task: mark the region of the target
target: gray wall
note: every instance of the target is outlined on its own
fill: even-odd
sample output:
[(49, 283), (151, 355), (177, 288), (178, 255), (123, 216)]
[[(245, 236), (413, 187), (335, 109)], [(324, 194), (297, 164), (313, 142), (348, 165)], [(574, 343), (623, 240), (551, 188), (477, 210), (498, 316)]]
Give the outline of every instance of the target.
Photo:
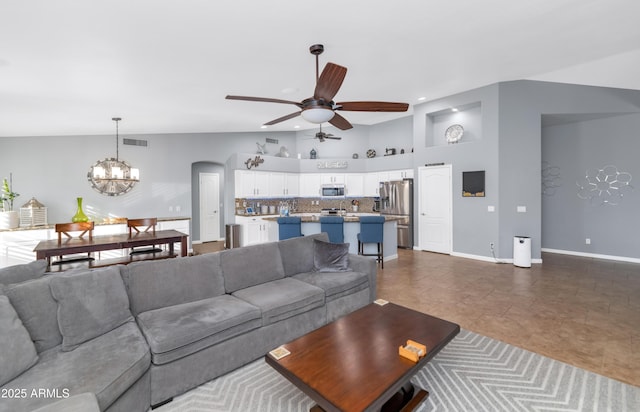
[[(499, 248), (499, 229), (498, 220), (500, 195), (498, 181), (500, 170), (498, 158), (498, 149), (499, 89), (498, 85), (492, 85), (429, 102), (414, 107), (414, 163), (416, 167), (431, 163), (452, 164), (453, 221), (452, 246), (455, 253), (482, 256), (490, 256), (489, 242), (495, 242)], [(486, 170), (486, 197), (462, 198), (462, 171)], [(462, 141), (455, 144), (448, 144), (444, 138), (445, 129), (453, 124), (461, 124), (465, 129)], [(488, 205), (496, 206), (496, 212), (488, 212)], [(415, 188), (419, 188), (420, 182), (416, 175)], [(460, 109), (456, 114), (450, 110), (454, 107)], [(414, 210), (418, 210), (417, 196)]]
[[(542, 248), (615, 256), (640, 258), (640, 242), (637, 238), (640, 228), (638, 213), (640, 209), (640, 194), (638, 183), (640, 176), (640, 162), (638, 158), (640, 151), (640, 114), (626, 114), (583, 120), (571, 117), (564, 123), (550, 125), (542, 128), (542, 159), (556, 169), (558, 177), (555, 181), (559, 186), (542, 196)], [(633, 178), (630, 183), (635, 188), (626, 195), (617, 206), (584, 200), (577, 196), (579, 189), (577, 182), (582, 180), (588, 170), (599, 170), (608, 165), (616, 166), (619, 172), (629, 172)], [(591, 239), (591, 245), (584, 244), (586, 237)]]
[[(457, 253), (490, 257), (489, 242), (496, 242), (498, 258), (512, 258), (513, 236), (519, 235), (532, 237), (532, 258), (541, 258), (543, 220), (541, 187), (542, 141), (542, 115), (566, 116), (579, 114), (603, 116), (624, 113), (638, 113), (640, 109), (640, 95), (638, 91), (530, 81), (516, 81), (496, 84), (414, 106), (414, 137), (415, 153), (414, 166), (441, 162), (452, 164), (453, 174), (453, 251)], [(459, 195), (461, 191), (461, 172), (468, 170), (486, 170), (486, 198), (463, 198)], [(464, 124), (465, 135), (459, 144), (446, 144), (442, 139), (444, 126), (457, 123)], [(593, 238), (599, 239), (597, 244), (618, 244), (612, 230), (600, 226)], [(602, 157), (603, 152), (594, 147), (585, 147), (580, 150), (597, 151), (587, 156)], [(466, 109), (471, 118), (459, 117), (465, 110), (453, 115), (451, 107)], [(576, 224), (571, 230), (578, 231), (583, 242), (585, 228)], [(632, 136), (637, 129), (626, 127), (622, 133)], [(569, 250), (584, 250), (575, 244), (565, 244)], [(479, 106), (481, 122), (477, 124), (474, 114)], [(517, 206), (526, 206), (526, 213), (517, 213)], [(487, 212), (488, 205), (496, 206), (496, 213)], [(640, 257), (640, 250), (636, 247), (631, 256)], [(605, 253), (592, 246), (591, 253)], [(577, 237), (574, 233), (566, 233), (567, 238)], [(467, 126), (471, 136), (467, 139)], [(610, 251), (621, 250), (611, 247)]]

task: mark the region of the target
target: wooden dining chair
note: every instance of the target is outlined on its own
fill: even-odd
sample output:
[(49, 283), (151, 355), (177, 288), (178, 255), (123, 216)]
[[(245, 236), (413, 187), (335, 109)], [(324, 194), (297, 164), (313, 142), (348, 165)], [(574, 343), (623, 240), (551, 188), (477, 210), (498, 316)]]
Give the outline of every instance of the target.
[[(127, 225), (129, 233), (129, 238), (132, 238), (140, 234), (147, 233), (151, 233), (154, 237), (156, 230), (157, 222), (157, 218), (138, 218), (136, 219), (127, 219)], [(157, 247), (145, 248), (131, 248), (130, 255), (134, 255), (151, 253), (153, 254), (157, 253), (162, 252), (162, 249)]]
[[(94, 222), (81, 222), (63, 223), (55, 224), (55, 232), (57, 233), (58, 245), (62, 245), (64, 242), (68, 242), (75, 238), (76, 239), (88, 239), (90, 242), (93, 238)], [(71, 255), (66, 258), (62, 255), (58, 256), (58, 260), (52, 263), (49, 258), (48, 264), (61, 265), (68, 263), (82, 262), (85, 261), (90, 262), (94, 260), (90, 251), (86, 256), (82, 255)]]

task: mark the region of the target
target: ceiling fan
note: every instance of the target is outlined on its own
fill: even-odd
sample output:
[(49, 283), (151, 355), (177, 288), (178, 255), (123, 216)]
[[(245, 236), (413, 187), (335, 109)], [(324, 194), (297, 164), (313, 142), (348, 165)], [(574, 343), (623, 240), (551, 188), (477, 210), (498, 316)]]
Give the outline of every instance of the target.
[(312, 123), (319, 124), (327, 121), (340, 130), (346, 130), (353, 127), (351, 123), (335, 111), (395, 112), (404, 112), (408, 110), (408, 103), (402, 103), (372, 101), (334, 102), (333, 99), (339, 90), (346, 75), (347, 68), (330, 62), (326, 64), (321, 74), (319, 74), (319, 56), (324, 50), (324, 46), (320, 44), (310, 45), (310, 53), (316, 56), (316, 86), (313, 96), (300, 102), (270, 98), (245, 96), (227, 95), (225, 99), (290, 104), (297, 106), (300, 110), (265, 123), (265, 125), (273, 125), (291, 119), (300, 115), (306, 120)]
[(326, 138), (327, 139), (340, 140), (343, 138), (334, 135), (330, 133), (326, 133), (322, 131), (322, 125), (320, 125), (320, 131), (316, 133), (315, 134), (313, 138), (317, 138), (320, 142), (324, 142)]

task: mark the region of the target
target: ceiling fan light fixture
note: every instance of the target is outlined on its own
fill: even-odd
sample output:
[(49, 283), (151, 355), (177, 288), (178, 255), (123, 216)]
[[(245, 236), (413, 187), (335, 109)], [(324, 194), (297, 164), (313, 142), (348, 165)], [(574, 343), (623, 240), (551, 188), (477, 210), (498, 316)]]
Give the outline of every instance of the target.
[(311, 123), (318, 124), (324, 123), (330, 121), (334, 116), (334, 111), (328, 108), (316, 107), (314, 108), (310, 108), (302, 111), (301, 116), (307, 121)]

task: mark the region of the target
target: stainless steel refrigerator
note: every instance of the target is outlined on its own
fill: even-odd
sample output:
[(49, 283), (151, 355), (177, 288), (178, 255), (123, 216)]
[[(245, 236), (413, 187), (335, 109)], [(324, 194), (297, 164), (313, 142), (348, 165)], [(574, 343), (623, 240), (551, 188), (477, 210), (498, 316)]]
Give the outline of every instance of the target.
[(404, 179), (397, 181), (380, 182), (380, 214), (390, 216), (399, 217), (397, 225), (397, 231), (398, 247), (403, 248), (413, 248), (413, 179)]

